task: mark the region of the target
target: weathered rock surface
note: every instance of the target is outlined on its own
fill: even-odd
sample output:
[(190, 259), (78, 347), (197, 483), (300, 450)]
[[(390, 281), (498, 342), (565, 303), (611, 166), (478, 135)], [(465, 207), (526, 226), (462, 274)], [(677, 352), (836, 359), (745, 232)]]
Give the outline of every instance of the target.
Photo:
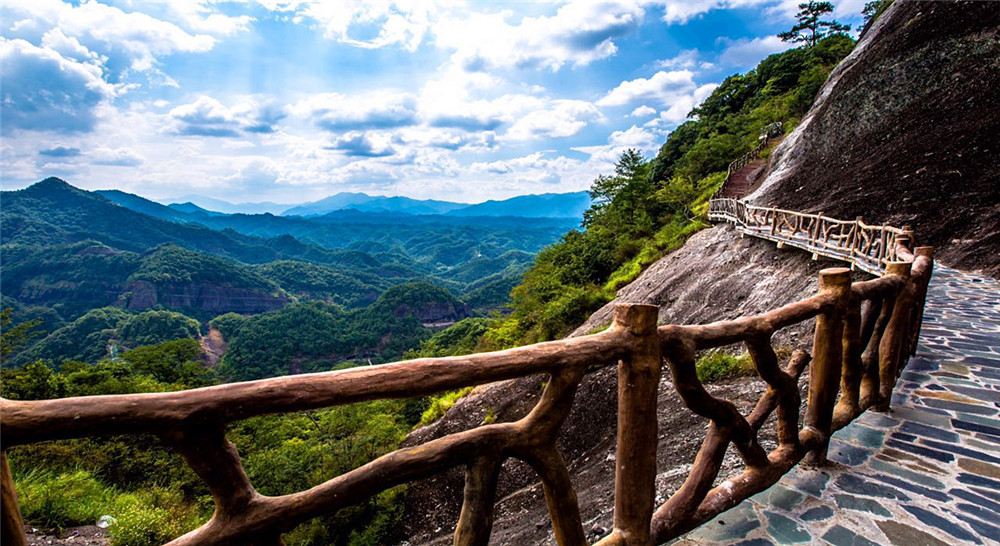
[(936, 246), (940, 262), (962, 269), (977, 269), (995, 277), (1000, 275), (1000, 128), (1000, 10), (994, 2), (907, 2), (897, 2), (874, 24), (849, 57), (836, 68), (801, 125), (775, 150), (775, 167), (762, 184), (748, 199), (756, 204), (820, 213), (849, 220), (861, 215), (867, 222), (914, 226), (920, 243)]

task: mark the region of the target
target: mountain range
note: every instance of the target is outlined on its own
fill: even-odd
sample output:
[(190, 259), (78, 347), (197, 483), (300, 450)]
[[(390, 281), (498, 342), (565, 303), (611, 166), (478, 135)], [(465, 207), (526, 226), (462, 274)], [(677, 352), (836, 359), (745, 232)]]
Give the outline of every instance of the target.
[[(383, 196), (354, 192), (341, 192), (320, 200), (296, 205), (283, 205), (269, 202), (232, 204), (225, 201), (193, 195), (177, 199), (168, 207), (184, 213), (265, 214), (289, 216), (316, 217), (343, 210), (416, 215), (435, 215), (509, 217), (551, 218), (580, 218), (590, 205), (590, 198), (588, 192), (554, 193), (524, 195), (502, 200), (493, 200), (474, 204), (435, 200), (422, 200), (399, 196)], [(99, 191), (111, 200), (124, 204), (125, 196), (130, 195), (116, 190)]]

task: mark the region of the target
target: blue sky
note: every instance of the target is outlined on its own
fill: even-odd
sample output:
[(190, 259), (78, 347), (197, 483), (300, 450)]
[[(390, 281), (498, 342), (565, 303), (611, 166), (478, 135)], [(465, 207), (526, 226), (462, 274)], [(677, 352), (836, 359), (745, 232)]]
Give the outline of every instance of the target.
[[(344, 191), (473, 202), (528, 193), (585, 190), (596, 175), (608, 172), (620, 151), (633, 146), (651, 157), (672, 129), (727, 75), (753, 67), (762, 57), (788, 47), (773, 36), (791, 25), (798, 0), (703, 0), (524, 2), (513, 3), (456, 1), (364, 2), (295, 0), (64, 2), (56, 0), (0, 0), (0, 175), (5, 189), (22, 187), (46, 176), (59, 176), (84, 189), (116, 188), (163, 200), (195, 194), (236, 202), (263, 201), (297, 203)], [(835, 1), (837, 19), (858, 27), (863, 0)]]

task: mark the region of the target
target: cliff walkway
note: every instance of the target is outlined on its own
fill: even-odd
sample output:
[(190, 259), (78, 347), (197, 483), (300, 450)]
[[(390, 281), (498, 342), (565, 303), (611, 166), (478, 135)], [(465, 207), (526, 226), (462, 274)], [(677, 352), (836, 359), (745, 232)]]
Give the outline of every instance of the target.
[[(613, 530), (596, 543), (603, 546), (660, 544), (682, 536), (719, 517), (683, 540), (732, 542), (731, 538), (696, 535), (722, 527), (722, 520), (744, 516), (744, 526), (724, 525), (747, 536), (767, 531), (772, 539), (813, 540), (806, 514), (770, 512), (785, 498), (781, 491), (813, 493), (819, 503), (829, 491), (838, 510), (817, 520), (840, 522), (814, 532), (829, 542), (844, 543), (867, 535), (844, 515), (863, 505), (878, 513), (873, 498), (894, 499), (877, 505), (937, 524), (942, 531), (949, 520), (938, 512), (952, 509), (969, 517), (968, 503), (999, 501), (992, 458), (973, 457), (973, 443), (992, 446), (996, 405), (965, 403), (990, 396), (993, 386), (976, 382), (944, 365), (931, 371), (926, 356), (913, 361), (920, 371), (901, 375), (917, 348), (934, 261), (931, 247), (916, 247), (912, 230), (753, 206), (736, 199), (720, 198), (710, 202), (710, 218), (733, 222), (741, 232), (844, 261), (876, 277), (856, 282), (849, 268), (827, 268), (819, 273), (817, 295), (759, 314), (702, 325), (657, 324), (658, 307), (638, 304), (619, 304), (611, 328), (592, 335), (467, 356), (423, 359), (323, 373), (290, 376), (174, 392), (26, 401), (0, 399), (4, 447), (65, 438), (115, 434), (154, 433), (180, 454), (211, 491), (216, 512), (204, 525), (169, 543), (174, 546), (202, 544), (271, 546), (281, 544), (281, 534), (314, 517), (335, 511), (391, 487), (460, 467), (467, 471), (463, 507), (455, 527), (454, 544), (471, 546), (489, 543), (500, 467), (507, 458), (521, 459), (536, 471), (543, 485), (555, 541), (563, 546), (587, 544), (570, 473), (555, 443), (583, 376), (610, 365), (618, 370), (618, 411)], [(519, 421), (487, 424), (392, 452), (307, 490), (271, 497), (258, 494), (244, 471), (239, 453), (226, 437), (227, 424), (257, 415), (293, 412), (383, 398), (409, 397), (526, 376), (549, 377), (535, 407)], [(711, 421), (684, 484), (669, 495), (656, 491), (657, 387), (665, 371), (687, 410)], [(749, 414), (744, 415), (729, 401), (711, 395), (696, 375), (698, 351), (731, 346), (746, 350), (767, 388)], [(26, 544), (5, 455), (1, 467), (3, 545)], [(776, 331), (801, 323), (814, 325), (813, 343), (780, 359), (771, 341)], [(969, 325), (932, 308), (926, 319), (933, 334), (991, 322), (969, 310)], [(830, 480), (844, 463), (876, 465), (875, 453), (912, 464), (905, 477), (873, 465)], [(952, 481), (911, 456), (949, 458), (961, 469)], [(915, 500), (937, 482), (962, 493), (931, 493), (950, 502), (939, 509)], [(742, 459), (743, 471), (723, 480), (719, 472), (729, 451)], [(991, 348), (955, 366), (987, 370)], [(763, 428), (774, 433), (777, 447), (766, 452), (759, 439)], [(951, 531), (977, 539), (983, 533), (964, 523)], [(808, 367), (808, 394), (803, 402), (798, 381)], [(956, 338), (932, 347), (965, 350)], [(913, 373), (931, 378), (924, 389)], [(820, 470), (801, 470), (801, 463)]]
[(889, 414), (868, 412), (833, 435), (830, 447), (831, 465), (818, 469), (795, 468), (775, 485), (685, 536), (678, 544), (804, 544), (926, 546), (1000, 543), (1000, 281), (938, 266), (929, 285), (924, 322), (916, 354), (902, 374)]

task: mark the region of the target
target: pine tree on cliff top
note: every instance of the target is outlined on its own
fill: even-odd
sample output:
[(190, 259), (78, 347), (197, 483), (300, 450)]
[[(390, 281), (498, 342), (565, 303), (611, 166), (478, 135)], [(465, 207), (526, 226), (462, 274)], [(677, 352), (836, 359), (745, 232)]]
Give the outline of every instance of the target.
[(799, 11), (796, 16), (798, 22), (788, 31), (777, 34), (782, 41), (797, 43), (805, 42), (811, 48), (820, 40), (829, 35), (850, 30), (850, 25), (845, 25), (834, 20), (828, 21), (820, 19), (825, 15), (833, 12), (833, 4), (827, 1), (819, 2), (811, 0), (808, 2), (799, 4)]

